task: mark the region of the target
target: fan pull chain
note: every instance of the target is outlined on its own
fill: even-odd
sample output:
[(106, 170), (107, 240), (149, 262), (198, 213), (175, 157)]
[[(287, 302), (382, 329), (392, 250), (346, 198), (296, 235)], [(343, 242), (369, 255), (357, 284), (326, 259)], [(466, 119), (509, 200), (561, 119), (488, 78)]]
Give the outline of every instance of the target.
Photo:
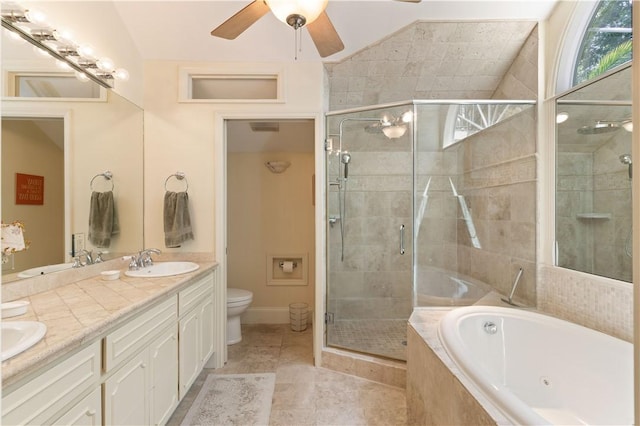
[(294, 28), (294, 59), (297, 60), (298, 58), (298, 52), (302, 52), (301, 45), (302, 44), (301, 39), (301, 30), (300, 32), (298, 28)]

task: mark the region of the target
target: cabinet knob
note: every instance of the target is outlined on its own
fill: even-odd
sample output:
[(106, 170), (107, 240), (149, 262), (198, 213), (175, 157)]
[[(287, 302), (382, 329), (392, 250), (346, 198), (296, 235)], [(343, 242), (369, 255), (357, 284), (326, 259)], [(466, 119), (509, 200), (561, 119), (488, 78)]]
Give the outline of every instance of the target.
[(96, 410), (94, 409), (88, 409), (86, 413), (86, 415), (92, 417), (96, 414)]
[(141, 366), (141, 368), (146, 368), (146, 363), (143, 363), (139, 366)]

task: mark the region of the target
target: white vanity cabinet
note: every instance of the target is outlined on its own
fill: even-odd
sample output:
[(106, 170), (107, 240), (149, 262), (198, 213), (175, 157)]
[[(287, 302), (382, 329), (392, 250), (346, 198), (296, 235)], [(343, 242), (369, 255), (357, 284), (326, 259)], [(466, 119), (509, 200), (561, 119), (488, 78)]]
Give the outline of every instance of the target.
[(12, 425), (36, 424), (45, 425), (165, 425), (181, 400), (202, 370), (223, 336), (214, 336), (214, 324), (222, 320), (214, 314), (223, 312), (213, 304), (215, 272), (212, 271), (159, 297), (119, 320), (117, 328), (107, 330), (88, 345), (67, 354), (57, 361), (45, 366), (32, 377), (22, 379), (8, 389), (3, 388), (1, 424)]
[(213, 287), (214, 281), (213, 273), (203, 278), (189, 288), (180, 292), (178, 296), (179, 304), (179, 333), (180, 337), (179, 344), (179, 388), (180, 399), (182, 399), (198, 376), (207, 361), (214, 352), (214, 339), (213, 335), (214, 321)]
[[(2, 406), (2, 424), (7, 425), (42, 424), (49, 424), (63, 415), (60, 411), (77, 399), (91, 390), (99, 389), (100, 369), (100, 342), (98, 341), (85, 348), (68, 356), (16, 389), (7, 393), (3, 389)], [(100, 415), (100, 405), (89, 409), (96, 409), (96, 415)], [(93, 418), (90, 414), (87, 418)]]
[(134, 425), (164, 424), (178, 404), (178, 368), (177, 299), (175, 295), (168, 300), (148, 310), (125, 324), (105, 337), (105, 371), (109, 375), (104, 384), (105, 411), (104, 416), (105, 424), (121, 425), (128, 424)]

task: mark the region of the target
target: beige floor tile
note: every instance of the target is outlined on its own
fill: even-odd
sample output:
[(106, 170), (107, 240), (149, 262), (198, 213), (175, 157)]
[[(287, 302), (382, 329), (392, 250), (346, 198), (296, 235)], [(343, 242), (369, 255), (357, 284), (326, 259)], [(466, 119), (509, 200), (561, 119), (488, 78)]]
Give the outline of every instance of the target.
[(243, 341), (228, 347), (228, 363), (222, 368), (203, 371), (177, 409), (168, 424), (179, 425), (195, 399), (207, 374), (238, 374), (272, 372), (276, 373), (276, 383), (274, 391), (270, 421), (270, 426), (294, 426), (329, 425), (333, 426), (372, 425), (398, 426), (406, 425), (406, 403), (404, 390), (324, 368), (316, 368), (313, 364), (313, 351), (312, 332), (310, 327), (303, 332), (293, 332), (288, 325), (242, 325)]

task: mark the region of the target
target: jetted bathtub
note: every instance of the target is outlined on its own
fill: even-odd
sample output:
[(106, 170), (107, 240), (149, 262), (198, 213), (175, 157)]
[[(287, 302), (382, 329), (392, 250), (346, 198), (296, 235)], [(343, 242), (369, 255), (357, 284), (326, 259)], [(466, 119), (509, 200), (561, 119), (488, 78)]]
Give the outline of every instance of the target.
[(515, 424), (530, 425), (550, 424), (569, 425), (587, 424), (626, 425), (633, 424), (633, 347), (630, 343), (578, 325), (535, 312), (509, 308), (485, 306), (470, 306), (455, 309), (445, 315), (440, 322), (438, 331), (440, 339), (446, 351), (461, 371), (493, 405)]

